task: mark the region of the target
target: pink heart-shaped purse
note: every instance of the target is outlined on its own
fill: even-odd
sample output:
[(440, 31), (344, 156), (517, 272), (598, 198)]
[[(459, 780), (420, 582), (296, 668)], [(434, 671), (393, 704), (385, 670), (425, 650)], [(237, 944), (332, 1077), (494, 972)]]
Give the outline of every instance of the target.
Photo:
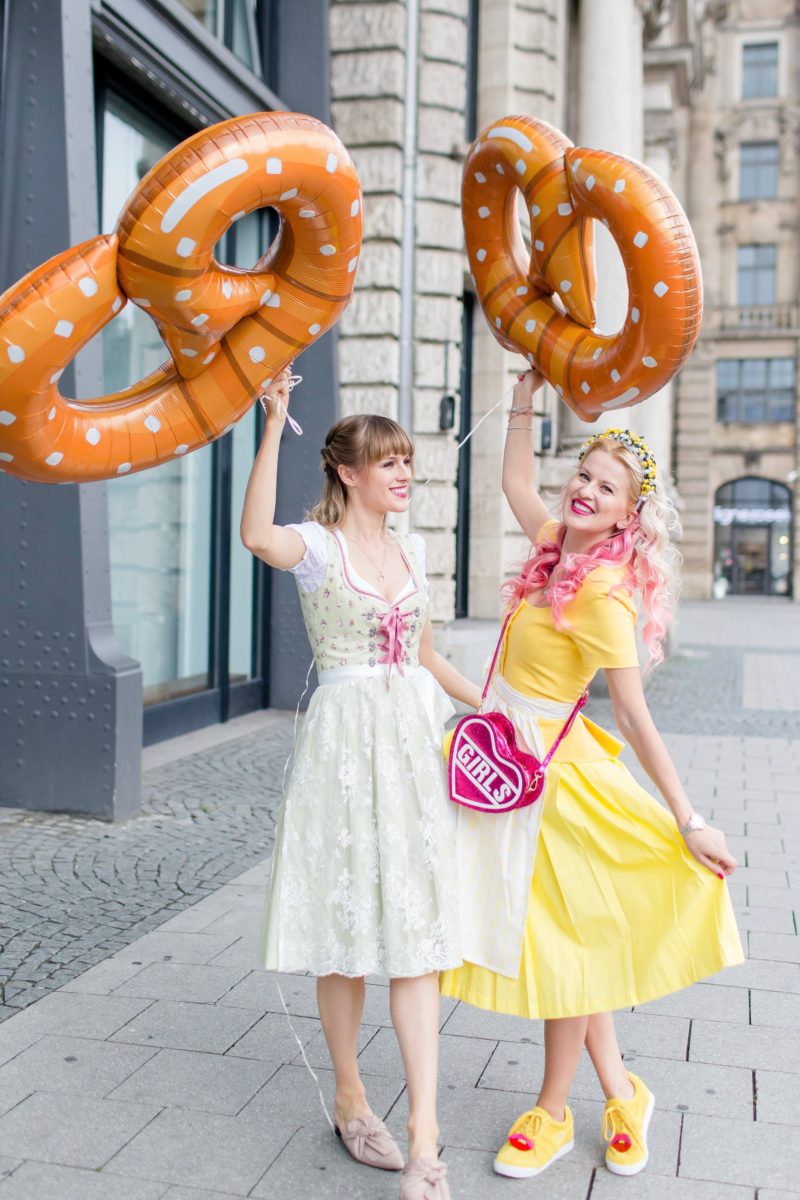
[[(578, 700), (564, 725), (543, 760), (519, 748), (512, 722), (501, 712), (478, 712), (465, 717), (456, 725), (449, 753), (448, 772), (450, 796), (454, 803), (484, 813), (501, 813), (528, 806), (536, 801), (544, 790), (546, 769), (559, 744), (569, 731), (575, 718), (588, 699), (585, 691)], [(482, 703), (485, 699), (510, 617), (510, 612), (505, 619), (483, 690)]]

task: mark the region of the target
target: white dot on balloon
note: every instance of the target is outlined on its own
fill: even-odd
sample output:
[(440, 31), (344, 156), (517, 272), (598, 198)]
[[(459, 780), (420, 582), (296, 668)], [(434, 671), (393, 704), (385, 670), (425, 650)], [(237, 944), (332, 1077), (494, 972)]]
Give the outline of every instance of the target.
[(639, 248), (643, 248), (647, 243), (649, 239), (648, 234), (642, 231), (638, 231), (634, 237), (633, 240), (634, 245)]
[(501, 318), (498, 316), (495, 320), (495, 324), (497, 329), (501, 328)]
[(0, 452), (0, 461), (9, 462), (13, 461), (13, 455), (7, 452)]
[(486, 176), (481, 172), (474, 172), (474, 179), (480, 184), (486, 183)]
[(260, 346), (254, 346), (247, 352), (252, 362), (257, 363), (261, 362), (265, 359), (266, 355), (265, 349)]
[(9, 360), (14, 363), (19, 363), (25, 360), (25, 352), (22, 347), (13, 344), (8, 346), (7, 353)]
[(534, 244), (536, 251), (544, 251), (544, 244), (542, 240), (537, 239)]
[(203, 365), (209, 365), (213, 360), (215, 356), (215, 351), (212, 351), (205, 356), (202, 360)]
[(586, 181), (586, 187), (588, 191), (592, 190), (595, 184), (595, 177), (591, 174)]
[(297, 196), (298, 192), (298, 188), (292, 188), (283, 193), (279, 197), (279, 201), (287, 201), (293, 199)]
[(54, 451), (44, 459), (46, 465), (54, 466), (59, 464), (63, 458), (63, 452)]
[(299, 217), (304, 218), (313, 218), (316, 214), (315, 209), (305, 208), (300, 210), (299, 211)]
[(117, 313), (120, 309), (122, 307), (123, 301), (121, 296), (116, 296), (112, 304), (112, 312)]
[(206, 323), (209, 318), (209, 314), (205, 313), (201, 313), (194, 317), (191, 323), (195, 326), (200, 326)]
[(122, 462), (117, 468), (117, 474), (123, 474), (128, 473), (131, 469), (132, 464), (129, 462)]
[(260, 305), (263, 306), (267, 303), (272, 293), (271, 289), (267, 289), (262, 295), (260, 299)]
[(654, 286), (653, 291), (659, 298), (663, 297), (669, 289), (668, 285), (663, 281), (659, 281)]
[(518, 174), (524, 174), (526, 170), (526, 165), (524, 160), (520, 159), (515, 163), (515, 168)]
[(350, 213), (351, 217), (356, 217), (360, 210), (360, 200), (356, 199), (351, 203)]
[(197, 356), (198, 352), (195, 348), (181, 348), (180, 353), (184, 356), (192, 358)]
[(16, 420), (16, 415), (6, 410), (2, 410), (0, 413), (0, 425), (8, 425), (13, 424)]
[(576, 173), (580, 166), (582, 159), (576, 159), (572, 165), (572, 169), (573, 173)]
[(562, 280), (559, 285), (561, 292), (568, 292), (572, 286), (572, 282), (569, 280)]
[(52, 421), (55, 417), (57, 411), (55, 406), (52, 406), (48, 413), (48, 421)]
[(501, 164), (497, 164), (496, 163), (495, 168), (498, 174), (502, 175), (506, 174), (505, 173), (504, 169)]
[(348, 273), (354, 272), (357, 266), (359, 259), (358, 257), (354, 257), (348, 264)]
[(175, 300), (178, 302), (184, 302), (190, 300), (192, 295), (191, 289), (182, 289), (175, 293)]
[(336, 155), (331, 153), (327, 156), (325, 168), (328, 173), (333, 173), (336, 171), (338, 164), (338, 159)]
[(531, 365), (535, 365), (535, 361), (534, 356), (532, 352), (529, 352), (528, 356), (527, 356), (529, 361)]
[(320, 246), (320, 253), (325, 256), (330, 256), (336, 254), (336, 247), (329, 243), (327, 243)]
[(517, 287), (515, 295), (519, 296), (527, 294), (528, 290), (527, 285), (524, 285)]
[(593, 360), (597, 360), (600, 356), (602, 352), (602, 347), (598, 346), (594, 351), (592, 356)]
[(144, 297), (131, 297), (132, 302), (136, 304), (142, 308), (147, 308), (151, 307), (151, 302), (148, 298)]
[(478, 215), (481, 219), (485, 219), (489, 216), (491, 211), (488, 206), (481, 206), (478, 211)]
[(158, 432), (162, 426), (159, 418), (153, 415), (150, 415), (145, 418), (144, 423), (145, 427), (150, 431), (154, 433)]
[(186, 453), (189, 448), (187, 444), (180, 444), (175, 447), (174, 455), (182, 455)]
[(619, 371), (612, 369), (610, 373), (611, 378), (614, 382), (618, 382), (621, 377)]
[(178, 242), (176, 250), (179, 257), (186, 258), (192, 254), (196, 247), (196, 242), (192, 239), (187, 237), (183, 237)]
[(86, 431), (86, 441), (92, 445), (96, 445), (100, 440), (100, 432), (95, 428), (91, 428)]
[(321, 329), (321, 325), (318, 323), (313, 323), (308, 329), (309, 334), (314, 335), (318, 334)]
[(657, 360), (653, 356), (647, 355), (642, 358), (643, 365), (649, 368), (657, 367)]
[(584, 394), (588, 394), (590, 391), (590, 385), (585, 381), (581, 383), (581, 389)]
[(614, 192), (620, 193), (625, 190), (626, 182), (624, 179), (617, 179), (614, 184)]
[(226, 299), (230, 299), (232, 295), (232, 284), (226, 280), (223, 284), (221, 290)]
[(557, 385), (555, 390), (559, 396), (563, 398), (563, 388), (559, 385)]
[(65, 320), (59, 320), (56, 325), (54, 331), (55, 335), (64, 338), (70, 337), (74, 329), (74, 326), (72, 322)]
[(476, 257), (477, 261), (482, 262), (487, 258), (487, 252), (485, 248), (479, 248), (476, 253)]
[(266, 172), (269, 174), (276, 175), (282, 173), (282, 163), (280, 159), (276, 157), (269, 157), (266, 162)]
[(273, 308), (279, 308), (281, 304), (280, 297), (278, 293), (273, 293), (267, 301), (267, 306)]
[(536, 327), (536, 322), (533, 318), (526, 321), (525, 328), (526, 332), (530, 333), (534, 331)]
[(261, 382), (260, 388), (264, 389), (270, 386), (273, 380), (271, 376)]
[(559, 215), (564, 216), (569, 216), (572, 212), (572, 205), (567, 202), (559, 204), (557, 210)]
[(538, 217), (541, 211), (540, 206), (536, 204), (532, 204), (530, 209), (532, 217)]
[(634, 323), (638, 323), (640, 318), (640, 312), (638, 308), (634, 307), (631, 310), (631, 319)]
[(98, 290), (98, 285), (96, 280), (90, 276), (86, 276), (78, 281), (78, 287), (85, 296), (90, 297), (96, 294)]

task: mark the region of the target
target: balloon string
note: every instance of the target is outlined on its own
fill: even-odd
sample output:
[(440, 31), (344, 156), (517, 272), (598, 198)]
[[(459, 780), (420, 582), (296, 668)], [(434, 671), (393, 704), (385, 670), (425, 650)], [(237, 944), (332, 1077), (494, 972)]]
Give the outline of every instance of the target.
[(334, 1123), (329, 1113), (318, 1078), (307, 1058), (303, 1044), (292, 1024), (289, 1012), (278, 980), (275, 978), (275, 984), (291, 1033), (298, 1045), (305, 1065), (316, 1084), (322, 1108), (331, 1129), (335, 1131)]
[[(276, 410), (279, 416), (283, 416), (294, 433), (299, 436), (303, 436), (303, 429), (287, 410), (285, 405), (279, 400), (276, 404)], [(303, 377), (298, 374), (291, 374), (288, 381), (288, 389), (290, 393), (303, 381)], [(265, 395), (261, 394), (258, 398), (264, 411), (266, 417), (269, 416), (266, 404)]]
[[(468, 442), (481, 426), (505, 401), (516, 385), (515, 383), (503, 394), (496, 404), (485, 413), (471, 428), (465, 436), (456, 446), (456, 452), (460, 452), (464, 445)], [(432, 480), (434, 476), (430, 476), (422, 482), (414, 485), (414, 492), (415, 494), (428, 485)], [(413, 503), (413, 495), (410, 503)]]

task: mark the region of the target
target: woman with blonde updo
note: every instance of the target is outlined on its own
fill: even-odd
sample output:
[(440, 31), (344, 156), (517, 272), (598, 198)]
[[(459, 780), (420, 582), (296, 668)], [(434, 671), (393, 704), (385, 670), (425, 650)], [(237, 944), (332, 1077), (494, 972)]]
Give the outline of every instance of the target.
[(282, 373), (266, 398), (267, 424), (246, 492), (241, 528), (243, 544), (271, 566), (294, 572), (319, 682), (298, 737), (278, 823), (263, 927), (262, 960), (267, 969), (315, 973), (321, 1022), (335, 1072), (334, 1119), (337, 1133), (356, 1161), (387, 1170), (403, 1169), (402, 1153), (386, 1127), (370, 1109), (358, 1069), (357, 1046), (367, 974), (389, 975), (390, 1009), (408, 1080), (408, 1163), (401, 1178), (400, 1200), (449, 1200), (445, 1166), (438, 1161), (436, 1103), (439, 1000), (437, 972), (462, 962), (456, 907), (453, 816), (445, 790), (440, 750), (443, 722), (452, 711), (444, 692), (474, 707), (481, 693), (433, 649), (423, 539), (387, 530), (386, 517), (408, 510), (414, 448), (402, 427), (386, 417), (362, 415), (342, 419), (328, 432), (322, 452), (324, 494), (302, 525), (274, 525), (278, 449), (288, 401), (288, 372)]
[(566, 1101), (585, 1045), (607, 1100), (602, 1120), (606, 1167), (615, 1174), (634, 1175), (644, 1168), (654, 1097), (642, 1080), (624, 1068), (610, 1011), (642, 1004), (743, 960), (725, 879), (737, 866), (722, 835), (695, 812), (647, 708), (642, 686), (635, 635), (637, 594), (644, 612), (643, 640), (652, 666), (658, 663), (675, 596), (678, 555), (669, 542), (678, 525), (674, 508), (659, 486), (654, 457), (642, 439), (624, 429), (606, 430), (587, 441), (562, 494), (560, 521), (553, 519), (535, 486), (531, 440), (533, 396), (543, 379), (529, 370), (515, 386), (503, 467), (503, 490), (533, 552), (518, 577), (504, 588), (511, 616), (484, 708), (501, 711), (513, 722), (518, 741), (541, 759), (598, 669), (604, 669), (618, 726), (665, 801), (669, 812), (640, 787), (618, 757), (622, 743), (580, 716), (550, 761), (545, 794), (534, 806), (494, 816), (459, 808), (457, 843), (464, 965), (441, 974), (441, 992), (490, 1011), (544, 1019), (544, 1074), (536, 1105), (515, 1121), (493, 1164), (499, 1174), (516, 1178), (534, 1177), (573, 1148), (573, 1118)]

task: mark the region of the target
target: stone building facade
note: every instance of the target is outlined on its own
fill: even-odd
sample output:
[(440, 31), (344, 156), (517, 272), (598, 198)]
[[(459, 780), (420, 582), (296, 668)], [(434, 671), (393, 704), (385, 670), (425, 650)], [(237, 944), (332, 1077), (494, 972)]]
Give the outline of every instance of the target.
[(800, 259), (797, 248), (800, 126), (797, 83), (798, 13), (794, 0), (733, 0), (709, 6), (700, 34), (701, 72), (677, 131), (677, 153), (691, 168), (686, 177), (686, 207), (698, 241), (705, 281), (705, 318), (697, 350), (678, 381), (675, 429), (675, 467), (684, 527), (684, 595), (701, 598), (741, 593), (776, 594), (800, 599), (798, 568), (798, 406), (797, 402), (798, 302)]

